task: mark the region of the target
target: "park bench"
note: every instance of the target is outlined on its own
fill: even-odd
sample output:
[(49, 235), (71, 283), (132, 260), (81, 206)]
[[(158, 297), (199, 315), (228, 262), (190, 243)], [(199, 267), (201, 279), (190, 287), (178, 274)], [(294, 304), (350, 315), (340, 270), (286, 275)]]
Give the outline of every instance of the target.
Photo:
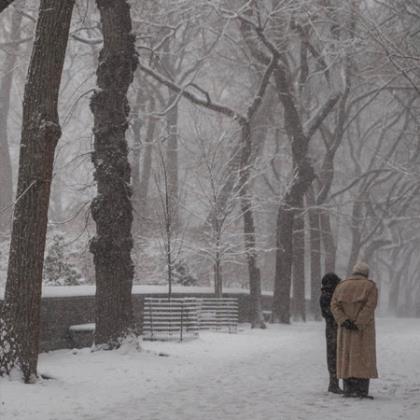
[(200, 330), (208, 330), (233, 333), (237, 332), (238, 320), (238, 302), (236, 298), (173, 298), (169, 300), (166, 298), (146, 298), (144, 306), (143, 323), (143, 338), (146, 340), (177, 340), (181, 341), (187, 338), (194, 338), (198, 336)]
[(87, 323), (85, 324), (71, 325), (69, 328), (69, 334), (72, 346), (72, 348), (79, 348), (88, 347), (92, 346), (93, 342), (93, 338), (95, 329), (95, 323)]
[(198, 318), (200, 331), (201, 330), (226, 331), (230, 333), (236, 333), (238, 324), (238, 300), (235, 298), (203, 298), (199, 300), (199, 307)]
[(142, 335), (144, 340), (177, 340), (181, 341), (198, 337), (198, 301), (194, 298), (145, 298), (144, 303), (143, 322)]

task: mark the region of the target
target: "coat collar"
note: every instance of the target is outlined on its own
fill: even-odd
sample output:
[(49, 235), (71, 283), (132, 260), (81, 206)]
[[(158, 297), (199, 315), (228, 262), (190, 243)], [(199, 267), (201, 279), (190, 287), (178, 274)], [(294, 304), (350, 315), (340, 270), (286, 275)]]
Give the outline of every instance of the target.
[(349, 278), (348, 276), (348, 280), (367, 280), (369, 279), (365, 276), (359, 273), (353, 273)]

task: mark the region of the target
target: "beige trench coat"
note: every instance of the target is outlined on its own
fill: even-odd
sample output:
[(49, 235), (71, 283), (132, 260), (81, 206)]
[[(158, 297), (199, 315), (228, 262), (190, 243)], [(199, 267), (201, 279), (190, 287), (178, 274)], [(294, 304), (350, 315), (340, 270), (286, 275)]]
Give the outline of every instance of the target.
[[(377, 305), (378, 291), (375, 283), (371, 280), (359, 275), (355, 275), (341, 282), (336, 288), (331, 301), (331, 310), (338, 325), (337, 354), (337, 377), (345, 379), (348, 378), (378, 378), (376, 362), (376, 341), (374, 312)], [(340, 326), (347, 319), (354, 321), (359, 330), (348, 330)]]

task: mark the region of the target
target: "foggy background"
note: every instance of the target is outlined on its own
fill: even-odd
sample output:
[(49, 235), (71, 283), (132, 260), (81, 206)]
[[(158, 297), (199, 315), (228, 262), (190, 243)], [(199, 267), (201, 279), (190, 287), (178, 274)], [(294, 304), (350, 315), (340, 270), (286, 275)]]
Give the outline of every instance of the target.
[[(380, 291), (380, 311), (407, 316), (420, 316), (420, 291), (418, 247), (420, 238), (419, 115), (420, 6), (414, 1), (358, 1), (357, 12), (352, 12), (349, 1), (336, 1), (332, 9), (327, 1), (272, 1), (262, 2), (261, 21), (282, 15), (281, 23), (267, 30), (272, 40), (281, 43), (292, 77), (289, 82), (304, 128), (308, 127), (319, 109), (332, 94), (340, 94), (340, 100), (309, 141), (308, 159), (317, 173), (311, 189), (315, 201), (306, 196), (302, 210), (304, 242), (296, 242), (295, 250), (303, 250), (305, 295), (311, 297), (311, 211), (321, 211), (331, 227), (334, 249), (335, 272), (344, 278), (358, 258), (367, 261)], [(185, 100), (138, 69), (130, 91), (131, 123), (128, 133), (134, 193), (135, 284), (166, 284), (162, 203), (162, 171), (168, 172), (168, 187), (174, 190), (176, 230), (174, 241), (176, 281), (182, 284), (212, 286), (215, 251), (222, 252), (223, 287), (248, 287), (248, 275), (243, 246), (242, 214), (235, 188), (229, 190), (221, 244), (216, 245), (208, 222), (214, 208), (214, 192), (227, 187), (230, 173), (237, 170), (239, 127), (236, 121)], [(92, 1), (79, 1), (75, 10), (61, 87), (60, 117), (63, 133), (57, 148), (51, 199), (44, 282), (51, 285), (93, 284), (95, 274), (88, 244), (95, 231), (89, 207), (96, 193), (90, 154), (93, 148), (93, 119), (88, 104), (96, 83), (97, 56), (102, 46), (99, 17)], [(205, 100), (209, 94), (212, 100), (244, 114), (254, 97), (264, 71), (247, 50), (235, 11), (242, 7), (242, 1), (155, 0), (132, 2), (133, 29), (141, 62)], [(5, 284), (10, 233), (10, 222), (18, 165), (23, 92), (39, 2), (20, 0), (0, 16), (0, 287)], [(284, 110), (274, 86), (270, 84), (252, 124), (251, 192), (257, 235), (257, 251), (263, 289), (272, 292), (274, 284), (277, 210), (294, 176), (291, 148), (284, 120)], [(324, 242), (321, 248), (321, 271), (325, 272), (328, 251)]]

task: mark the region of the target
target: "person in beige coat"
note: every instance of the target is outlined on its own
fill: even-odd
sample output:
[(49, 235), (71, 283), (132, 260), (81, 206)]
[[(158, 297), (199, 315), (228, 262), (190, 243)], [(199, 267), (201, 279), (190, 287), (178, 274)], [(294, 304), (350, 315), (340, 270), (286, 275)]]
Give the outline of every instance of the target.
[(376, 362), (375, 310), (377, 305), (378, 292), (375, 282), (369, 279), (369, 266), (364, 263), (357, 263), (353, 269), (352, 275), (338, 285), (334, 292), (331, 302), (331, 310), (338, 325), (337, 340), (337, 377), (343, 379), (345, 397), (373, 398), (368, 395), (370, 378), (378, 378)]

